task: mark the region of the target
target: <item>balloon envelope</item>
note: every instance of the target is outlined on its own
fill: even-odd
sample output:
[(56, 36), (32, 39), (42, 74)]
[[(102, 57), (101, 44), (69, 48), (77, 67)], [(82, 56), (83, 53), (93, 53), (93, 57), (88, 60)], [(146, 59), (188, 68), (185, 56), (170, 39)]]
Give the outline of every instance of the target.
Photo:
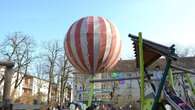
[(110, 22), (110, 21), (102, 17), (88, 16), (90, 17), (85, 17), (80, 19), (72, 24), (67, 33), (66, 36), (64, 44), (67, 57), (71, 63), (79, 72), (79, 73), (83, 73), (92, 74), (110, 70), (111, 69), (115, 66), (119, 59), (121, 47), (121, 44), (119, 32), (115, 25)]

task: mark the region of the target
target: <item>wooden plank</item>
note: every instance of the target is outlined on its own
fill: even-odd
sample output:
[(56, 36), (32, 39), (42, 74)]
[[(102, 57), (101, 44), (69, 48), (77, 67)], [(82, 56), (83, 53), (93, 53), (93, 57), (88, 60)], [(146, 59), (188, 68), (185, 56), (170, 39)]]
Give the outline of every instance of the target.
[(171, 64), (171, 67), (175, 69), (189, 73), (193, 74), (194, 75), (195, 75), (195, 71), (193, 71), (189, 69), (179, 66)]

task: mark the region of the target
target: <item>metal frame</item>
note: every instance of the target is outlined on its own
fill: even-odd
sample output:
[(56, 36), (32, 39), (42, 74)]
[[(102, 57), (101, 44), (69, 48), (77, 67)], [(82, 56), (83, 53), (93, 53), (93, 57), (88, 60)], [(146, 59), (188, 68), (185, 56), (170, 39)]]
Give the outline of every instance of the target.
[(144, 95), (145, 97), (144, 92), (144, 82), (145, 84), (144, 79), (144, 65), (143, 50), (143, 43), (142, 34), (140, 31), (138, 34), (139, 39), (138, 37), (139, 49), (139, 66), (140, 68), (139, 69), (141, 81), (141, 86), (140, 84), (141, 87), (140, 94), (141, 98), (140, 96), (141, 104), (141, 110), (144, 110)]
[[(138, 37), (134, 35), (129, 34), (129, 37), (131, 37), (133, 41), (136, 57), (137, 65), (137, 67), (139, 62), (139, 67), (141, 72), (140, 73), (141, 75), (144, 74), (144, 70), (143, 69), (151, 64), (155, 61), (162, 56), (165, 56), (166, 58), (166, 65), (163, 76), (162, 77), (160, 83), (159, 88), (156, 95), (152, 106), (152, 110), (156, 110), (158, 109), (159, 101), (164, 84), (169, 72), (169, 69), (171, 65), (172, 60), (177, 60), (177, 55), (175, 53), (175, 49), (173, 44), (171, 47), (168, 47), (145, 39), (142, 40), (142, 37), (140, 32)], [(141, 83), (141, 110), (145, 109), (144, 108), (144, 104), (143, 106), (144, 101), (143, 88), (144, 81), (142, 78)], [(153, 57), (150, 57), (150, 59), (145, 61), (144, 60), (146, 59), (143, 59), (148, 57), (144, 56), (146, 57), (143, 57), (143, 53), (145, 55), (143, 52), (143, 48), (145, 52), (152, 52)], [(143, 62), (143, 60), (145, 62), (145, 66)], [(144, 49), (143, 47), (144, 45)], [(147, 53), (145, 54), (147, 55)]]
[[(109, 79), (101, 79), (91, 80), (90, 83), (97, 83), (108, 82), (117, 81), (130, 80), (135, 80), (140, 79), (139, 75), (138, 77), (133, 77), (123, 78)], [(153, 76), (151, 74), (148, 76)], [(146, 77), (146, 76), (145, 75), (145, 77)], [(153, 79), (152, 78), (152, 80), (153, 80)], [(155, 80), (155, 79), (154, 78), (154, 80)]]
[(171, 65), (172, 68), (182, 71), (184, 71), (185, 74), (184, 75), (185, 78), (189, 84), (191, 88), (194, 95), (195, 95), (195, 89), (192, 83), (192, 81), (191, 81), (189, 76), (188, 73), (191, 74), (195, 75), (195, 71), (193, 71), (189, 69), (182, 67), (180, 67), (175, 65)]
[[(88, 107), (91, 106), (93, 98), (94, 92), (94, 83), (90, 83), (90, 90), (89, 94)], [(94, 79), (94, 75), (92, 75), (91, 77), (92, 81)]]

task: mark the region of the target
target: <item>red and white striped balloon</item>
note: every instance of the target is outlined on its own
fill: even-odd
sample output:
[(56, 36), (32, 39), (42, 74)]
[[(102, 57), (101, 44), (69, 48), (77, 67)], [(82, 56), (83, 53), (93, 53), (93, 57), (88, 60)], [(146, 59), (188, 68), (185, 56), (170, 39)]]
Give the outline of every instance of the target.
[(110, 70), (111, 69), (115, 66), (119, 59), (121, 47), (121, 44), (119, 32), (115, 25), (113, 24), (108, 20), (102, 17), (88, 16), (90, 17), (85, 17), (73, 23), (69, 29), (66, 36), (65, 41), (65, 50), (67, 57), (71, 63), (80, 73), (84, 73), (91, 74), (98, 73)]

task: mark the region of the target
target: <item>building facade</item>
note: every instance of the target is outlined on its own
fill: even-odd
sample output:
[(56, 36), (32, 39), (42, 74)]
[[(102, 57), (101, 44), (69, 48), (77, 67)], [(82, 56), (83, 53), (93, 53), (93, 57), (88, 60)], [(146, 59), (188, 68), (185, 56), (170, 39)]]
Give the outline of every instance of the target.
[[(30, 75), (26, 75), (23, 77), (23, 75), (24, 74), (19, 74), (18, 78), (24, 78), (23, 79), (16, 89), (14, 87), (16, 78), (17, 78), (17, 74), (15, 73), (14, 73), (12, 78), (11, 91), (11, 95), (12, 99), (18, 103), (33, 103), (34, 100), (36, 100), (40, 102), (41, 103), (46, 103), (47, 101), (48, 92), (49, 82), (48, 80), (38, 78), (38, 77)], [(55, 83), (51, 85), (52, 87), (50, 94), (52, 100), (59, 101), (59, 88)], [(2, 100), (3, 92), (4, 82), (3, 80), (0, 84), (0, 100)], [(0, 79), (2, 79), (5, 72), (5, 70), (2, 66), (0, 69)], [(69, 90), (73, 90), (71, 89), (67, 89), (65, 94), (64, 96), (70, 99), (71, 99), (71, 96), (68, 95), (71, 95)], [(69, 79), (67, 82), (70, 83)]]
[[(95, 83), (94, 90), (94, 96), (93, 100), (96, 101), (109, 102), (119, 106), (127, 104), (133, 101), (137, 102), (138, 100), (139, 102), (140, 92), (139, 79), (133, 79), (131, 80), (115, 81), (109, 82)], [(96, 75), (94, 79), (110, 79), (119, 78), (136, 77), (140, 76), (138, 70), (136, 66), (136, 61), (134, 60), (120, 60), (119, 62), (114, 69), (113, 72), (107, 73), (100, 73)], [(89, 94), (90, 85), (89, 80), (91, 80), (90, 76), (88, 75), (77, 74), (75, 75), (75, 79), (74, 92), (75, 90), (74, 97), (75, 101), (80, 101), (85, 102), (88, 100)], [(163, 70), (164, 72), (165, 63), (166, 63), (165, 59), (161, 58), (155, 62), (147, 68), (149, 74), (152, 74), (157, 73), (162, 75)], [(179, 58), (178, 61), (172, 63), (178, 65), (182, 65), (188, 68), (188, 69), (195, 70), (195, 57), (186, 57), (182, 58)], [(175, 77), (179, 79), (180, 80), (175, 80), (175, 87), (178, 89), (176, 90), (182, 97), (182, 94), (184, 94), (181, 84), (182, 83), (181, 79), (181, 75), (184, 74), (183, 72), (182, 74), (174, 75)], [(146, 82), (145, 85), (145, 95), (147, 95), (154, 91), (152, 89), (151, 84)], [(192, 82), (193, 80), (193, 84), (195, 87), (195, 83), (193, 79), (194, 79), (195, 75), (190, 75)], [(155, 84), (160, 81), (153, 81), (154, 85)], [(173, 69), (171, 69), (175, 72), (177, 70)], [(157, 66), (159, 70), (156, 70)], [(188, 84), (184, 82), (186, 85)], [(156, 78), (151, 77), (154, 79)]]

